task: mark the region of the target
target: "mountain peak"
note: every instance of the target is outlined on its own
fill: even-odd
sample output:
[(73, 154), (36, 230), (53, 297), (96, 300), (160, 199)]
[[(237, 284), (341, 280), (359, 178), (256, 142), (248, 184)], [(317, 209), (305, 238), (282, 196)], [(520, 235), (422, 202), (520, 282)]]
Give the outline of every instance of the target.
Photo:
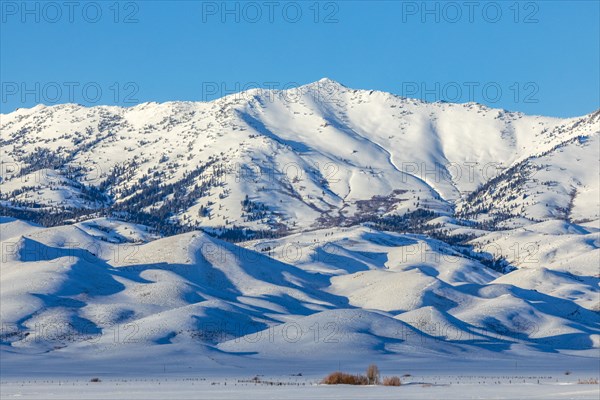
[(334, 80), (327, 77), (324, 77), (317, 81), (319, 83), (325, 83), (340, 84), (340, 83)]
[(334, 80), (327, 77), (326, 77), (319, 79), (320, 80), (308, 84), (303, 86), (316, 87), (324, 87), (322, 86), (333, 87), (331, 86), (346, 88), (346, 86), (337, 81)]

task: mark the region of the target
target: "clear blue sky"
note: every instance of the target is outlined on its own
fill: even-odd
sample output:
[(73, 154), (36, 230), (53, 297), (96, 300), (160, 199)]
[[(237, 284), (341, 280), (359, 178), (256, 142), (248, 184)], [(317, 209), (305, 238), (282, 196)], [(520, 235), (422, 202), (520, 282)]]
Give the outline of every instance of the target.
[(287, 87), (329, 77), (353, 88), (375, 89), (427, 100), (475, 101), (492, 106), (534, 114), (566, 117), (587, 114), (600, 107), (600, 18), (598, 1), (516, 1), (476, 2), (470, 7), (462, 0), (456, 2), (386, 1), (299, 2), (279, 1), (229, 2), (200, 2), (124, 1), (115, 6), (115, 1), (77, 2), (72, 9), (58, 1), (49, 6), (43, 2), (3, 1), (0, 38), (2, 95), (1, 111), (5, 113), (20, 107), (31, 107), (37, 103), (128, 104), (147, 101), (194, 100), (212, 99), (240, 88), (255, 86)]

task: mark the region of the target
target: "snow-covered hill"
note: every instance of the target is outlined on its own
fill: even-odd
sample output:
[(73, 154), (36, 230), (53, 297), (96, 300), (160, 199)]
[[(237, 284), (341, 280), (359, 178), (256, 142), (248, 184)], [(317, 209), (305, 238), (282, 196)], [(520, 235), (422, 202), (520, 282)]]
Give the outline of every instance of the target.
[[(93, 220), (75, 225), (45, 228), (4, 217), (1, 224), (3, 235), (1, 311), (3, 349), (30, 354), (50, 353), (62, 358), (72, 352), (118, 356), (120, 352), (166, 345), (175, 352), (184, 349), (209, 357), (212, 353), (228, 357), (278, 359), (291, 356), (307, 360), (316, 354), (350, 358), (395, 354), (446, 357), (454, 355), (480, 356), (486, 352), (572, 352), (591, 355), (600, 347), (600, 316), (597, 309), (599, 277), (581, 274), (586, 270), (579, 260), (573, 263), (580, 272), (571, 272), (548, 263), (501, 274), (447, 244), (421, 235), (388, 233), (361, 226), (336, 230), (328, 229), (244, 243), (243, 248), (196, 231), (144, 242), (114, 242), (91, 231), (90, 226), (119, 226), (118, 221)], [(591, 260), (598, 257), (598, 233), (572, 224), (567, 239), (556, 243), (556, 253)], [(119, 229), (143, 237), (144, 228), (124, 224)], [(556, 233), (560, 226), (537, 227), (538, 235)], [(583, 245), (595, 240), (584, 253)]]

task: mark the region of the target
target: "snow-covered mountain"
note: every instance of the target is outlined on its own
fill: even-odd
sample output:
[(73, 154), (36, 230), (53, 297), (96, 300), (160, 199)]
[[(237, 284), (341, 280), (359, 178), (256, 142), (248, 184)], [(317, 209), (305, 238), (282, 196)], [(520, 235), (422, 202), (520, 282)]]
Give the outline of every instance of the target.
[(2, 353), (14, 365), (43, 353), (47, 363), (74, 357), (90, 361), (144, 359), (148, 354), (171, 355), (179, 363), (200, 359), (220, 365), (242, 365), (244, 360), (363, 360), (366, 356), (392, 359), (398, 355), (435, 359), (521, 357), (550, 353), (593, 359), (600, 348), (600, 141), (600, 111), (580, 118), (562, 119), (529, 116), (472, 104), (428, 103), (374, 91), (353, 90), (327, 79), (286, 91), (254, 90), (203, 103), (148, 103), (129, 108), (67, 105), (23, 109), (1, 116), (1, 279)]
[[(598, 219), (599, 193), (598, 176), (600, 112), (579, 118), (563, 119), (528, 116), (475, 104), (427, 103), (381, 92), (350, 89), (328, 79), (285, 91), (255, 89), (209, 102), (146, 103), (131, 108), (101, 107), (88, 108), (71, 104), (19, 110), (1, 117), (2, 204), (41, 211), (46, 221), (58, 224), (67, 217), (89, 218), (90, 211), (163, 228), (166, 220), (194, 228), (241, 228), (285, 232), (354, 224), (361, 221), (423, 209), (450, 215), (456, 211), (470, 218), (491, 215), (501, 219), (518, 216), (536, 222), (556, 218), (578, 221)], [(14, 215), (35, 219), (41, 213)]]

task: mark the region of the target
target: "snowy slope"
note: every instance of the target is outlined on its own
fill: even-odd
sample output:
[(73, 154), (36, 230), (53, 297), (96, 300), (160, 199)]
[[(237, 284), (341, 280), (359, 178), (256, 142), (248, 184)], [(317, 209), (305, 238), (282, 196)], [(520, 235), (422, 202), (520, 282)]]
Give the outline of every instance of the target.
[[(102, 106), (87, 108), (72, 104), (18, 110), (2, 116), (2, 193), (5, 204), (23, 207), (101, 209), (113, 206), (111, 210), (166, 215), (184, 225), (222, 227), (242, 226), (257, 229), (297, 230), (303, 228), (352, 224), (356, 217), (369, 218), (423, 208), (446, 213), (469, 194), (481, 200), (469, 203), (479, 211), (520, 213), (535, 220), (566, 216), (575, 220), (598, 219), (598, 178), (588, 166), (598, 162), (599, 114), (569, 119), (546, 118), (488, 108), (477, 104), (426, 103), (381, 92), (349, 89), (334, 81), (324, 80), (286, 91), (252, 90), (208, 102), (147, 103), (128, 108)], [(500, 195), (482, 193), (481, 186), (512, 167), (524, 164), (537, 171), (525, 188)], [(517, 179), (513, 174), (493, 186), (509, 185), (506, 179)], [(512, 197), (530, 195), (526, 202)], [(550, 164), (546, 172), (539, 170)]]
[[(598, 276), (579, 276), (548, 268), (516, 270), (503, 275), (443, 243), (422, 235), (387, 233), (360, 226), (339, 231), (323, 230), (297, 234), (284, 238), (247, 242), (243, 248), (196, 231), (145, 242), (114, 242), (90, 233), (88, 224), (40, 228), (5, 218), (1, 225), (3, 233), (1, 312), (3, 351), (60, 355), (72, 352), (118, 356), (123, 351), (153, 351), (154, 346), (166, 346), (174, 352), (190, 351), (205, 355), (227, 354), (229, 361), (250, 356), (274, 360), (291, 356), (307, 360), (316, 353), (324, 357), (342, 352), (350, 359), (367, 355), (376, 357), (395, 353), (437, 357), (455, 354), (476, 356), (481, 350), (511, 352), (518, 345), (531, 352), (575, 351), (584, 355), (600, 347), (600, 317), (597, 312)], [(571, 230), (585, 232), (583, 228), (572, 225)], [(125, 223), (117, 231), (131, 228)], [(113, 228), (120, 222), (111, 220)]]

